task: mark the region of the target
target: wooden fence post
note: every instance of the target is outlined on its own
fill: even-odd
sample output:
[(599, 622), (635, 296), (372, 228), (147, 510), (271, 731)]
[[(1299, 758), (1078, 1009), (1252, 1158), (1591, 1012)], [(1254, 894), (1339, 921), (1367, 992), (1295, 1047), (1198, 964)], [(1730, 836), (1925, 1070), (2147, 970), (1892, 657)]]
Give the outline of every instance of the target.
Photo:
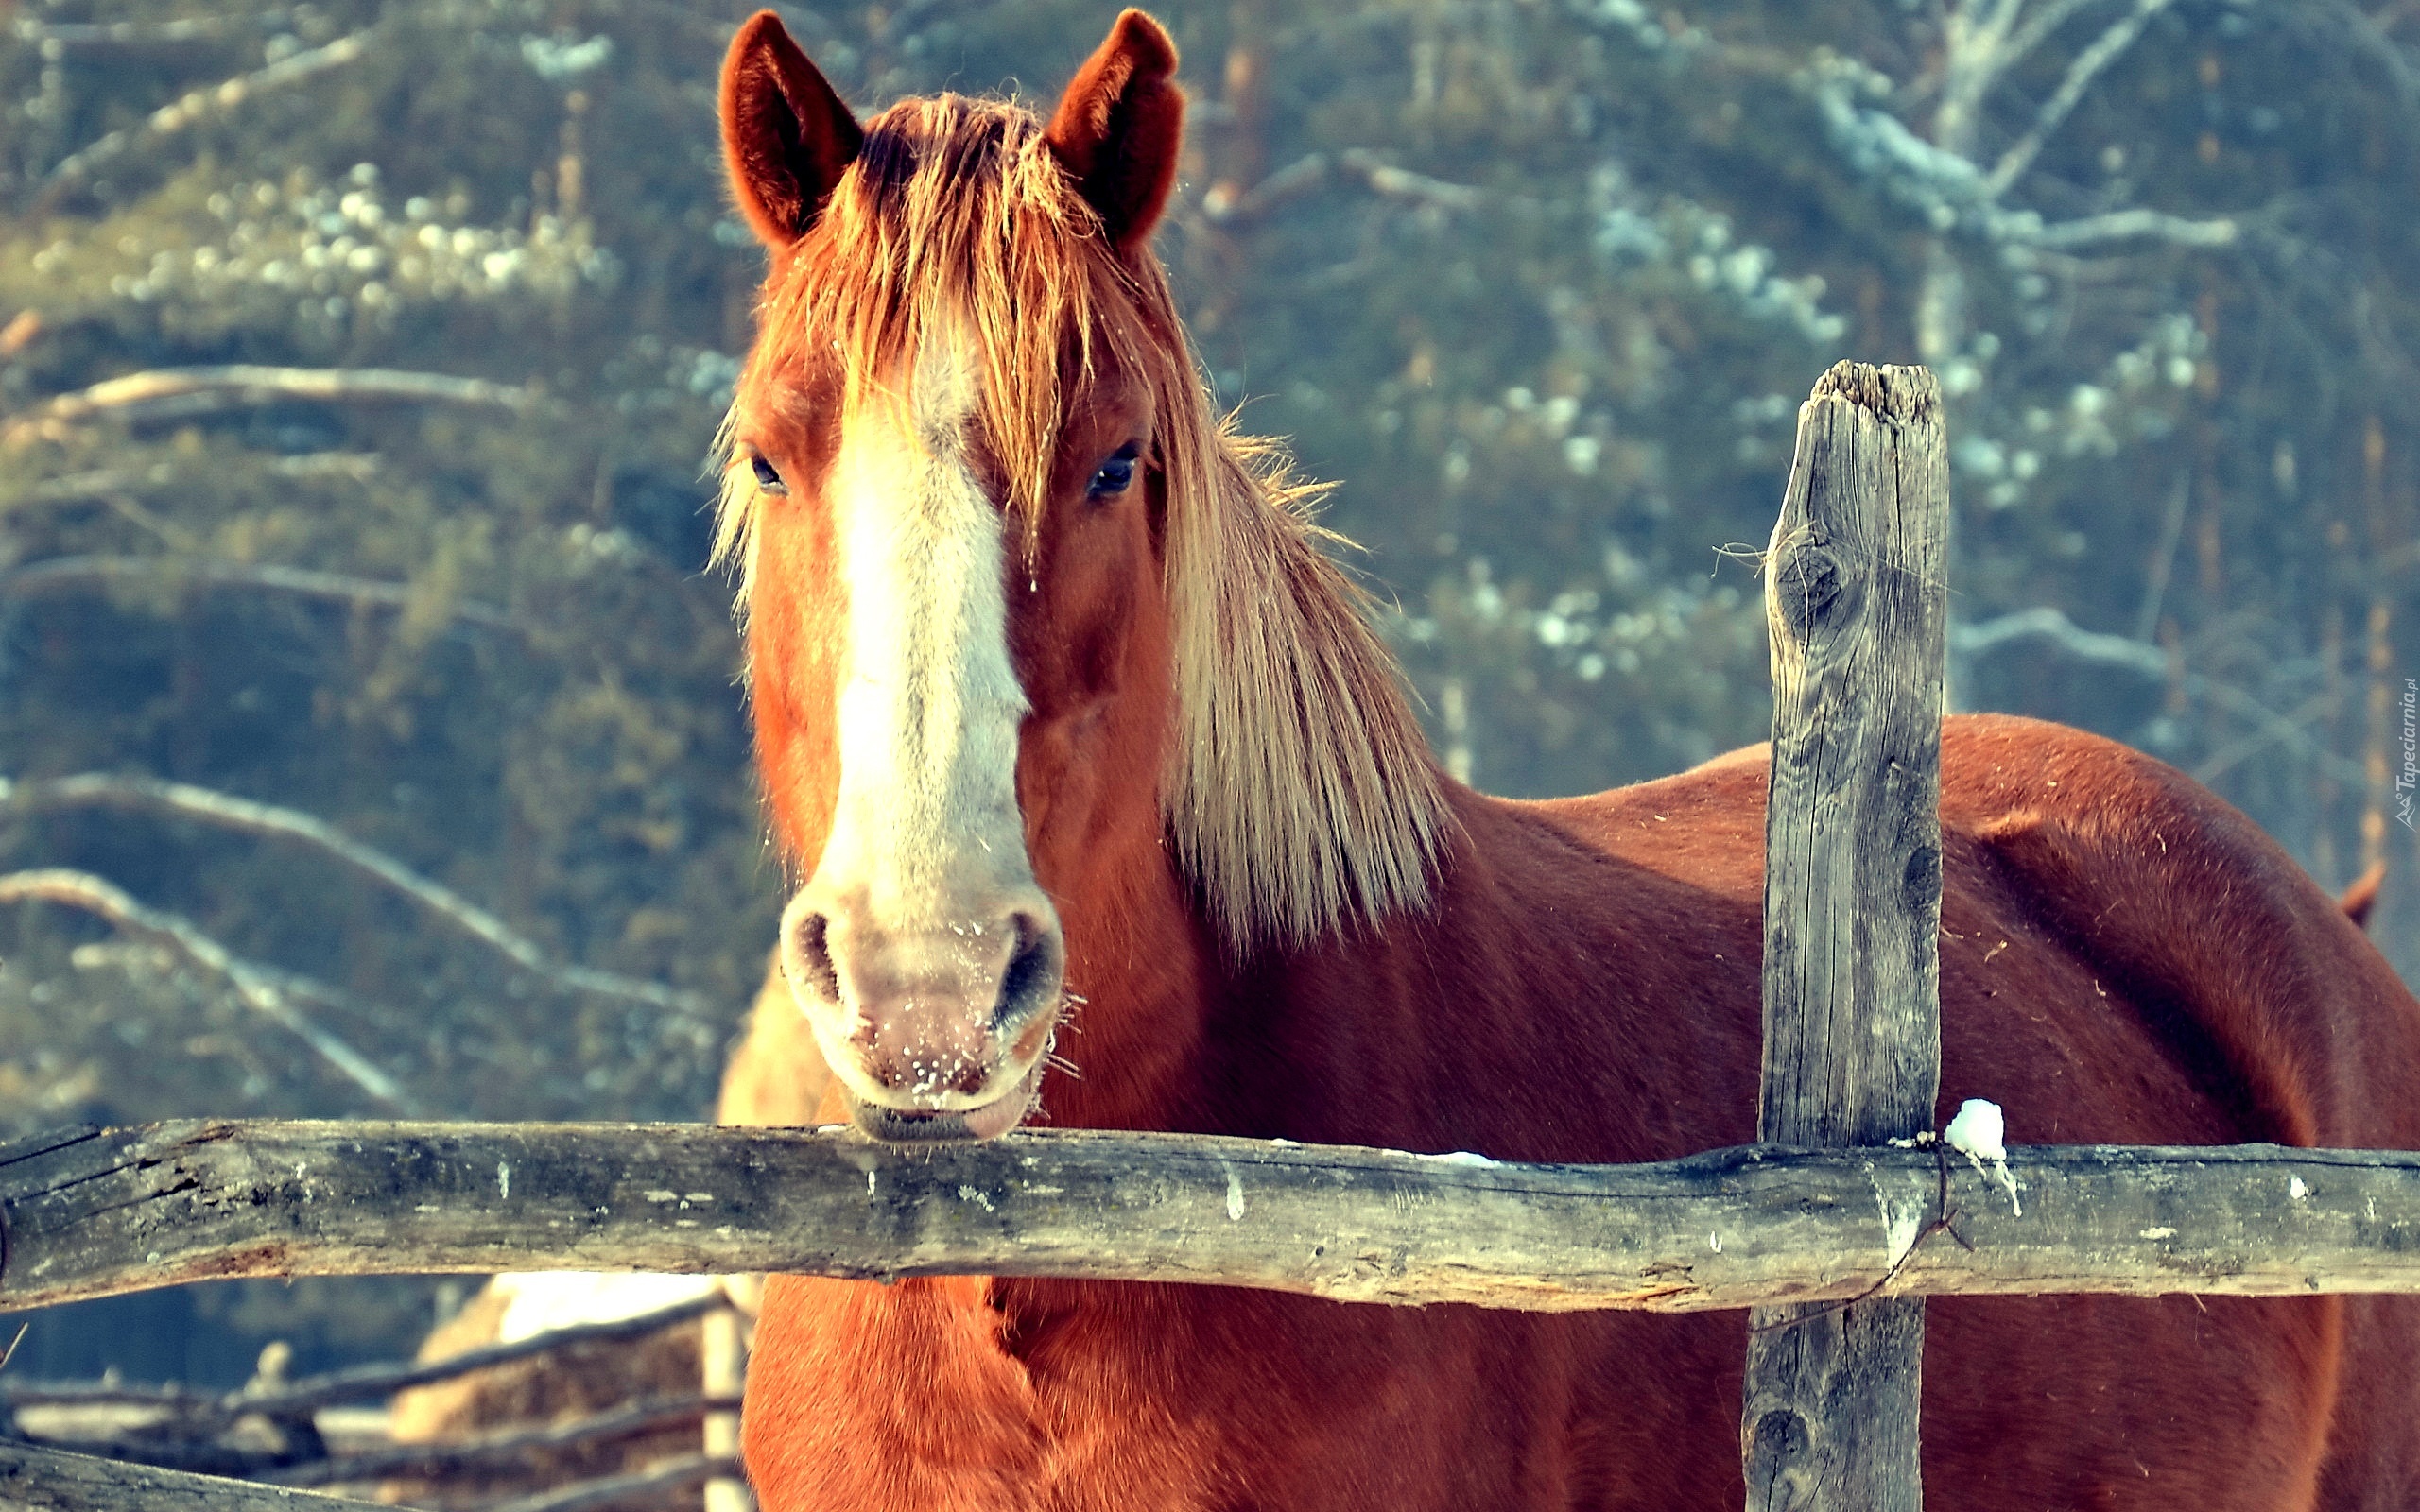
[[(745, 1324), (736, 1306), (727, 1303), (708, 1313), (700, 1321), (701, 1394), (711, 1400), (738, 1398), (745, 1385)], [(731, 1461), (740, 1451), (740, 1416), (736, 1410), (718, 1409), (707, 1412), (702, 1420), (702, 1452), (708, 1456)], [(702, 1488), (702, 1512), (755, 1512), (755, 1503), (746, 1481), (736, 1474), (709, 1480)]]
[[(1841, 363), (1824, 375), (1800, 413), (1795, 456), (1765, 570), (1774, 699), (1765, 891), (1760, 1141), (1793, 1146), (1872, 1146), (1931, 1128), (1939, 1082), (1938, 933), (1940, 917), (1939, 764), (1945, 614), (1946, 456), (1938, 387), (1927, 369)], [(1749, 1512), (1921, 1512), (1918, 1429), (1923, 1299), (1883, 1297), (1860, 1302), (1753, 1308), (1742, 1418), (1742, 1452)], [(1892, 1248), (1913, 1246), (1932, 1213), (1889, 1211)]]

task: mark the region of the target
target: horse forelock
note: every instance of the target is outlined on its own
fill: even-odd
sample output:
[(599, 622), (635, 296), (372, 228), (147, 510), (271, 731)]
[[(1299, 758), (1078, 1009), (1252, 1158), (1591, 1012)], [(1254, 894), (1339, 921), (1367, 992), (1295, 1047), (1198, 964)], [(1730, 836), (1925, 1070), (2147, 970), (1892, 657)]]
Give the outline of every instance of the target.
[(945, 95), (901, 102), (869, 123), (865, 146), (806, 239), (776, 259), (759, 304), (759, 330), (721, 437), (726, 464), (716, 558), (739, 567), (742, 613), (753, 586), (753, 529), (762, 499), (731, 446), (744, 416), (795, 402), (813, 365), (838, 364), (844, 406), (904, 404), (918, 350), (929, 334), (963, 332), (981, 356), (979, 427), (1030, 548), (1040, 526), (1066, 416), (1106, 342), (1151, 391), (1154, 464), (1166, 478), (1168, 517), (1165, 576), (1171, 618), (1175, 740), (1160, 793), (1173, 850), (1232, 953), (1295, 944), (1423, 906), (1453, 822), (1397, 666), (1370, 626), (1368, 597), (1326, 557), (1311, 509), (1323, 490), (1296, 480), (1281, 446), (1236, 434), (1215, 414), (1161, 267), (1148, 256), (1121, 257), (1043, 138), (1041, 122), (1017, 105)]

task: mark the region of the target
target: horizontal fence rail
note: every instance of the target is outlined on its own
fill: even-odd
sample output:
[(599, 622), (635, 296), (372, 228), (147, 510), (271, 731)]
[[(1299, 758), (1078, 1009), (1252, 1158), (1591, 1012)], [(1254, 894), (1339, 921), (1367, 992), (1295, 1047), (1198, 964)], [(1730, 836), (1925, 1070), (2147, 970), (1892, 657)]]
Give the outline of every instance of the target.
[(431, 1360), (371, 1363), (267, 1384), (255, 1383), (231, 1391), (205, 1391), (187, 1386), (101, 1382), (32, 1382), (0, 1379), (0, 1409), (112, 1406), (156, 1410), (190, 1435), (219, 1433), (245, 1416), (293, 1418), (329, 1407), (380, 1401), (397, 1393), (583, 1346), (631, 1343), (732, 1306), (723, 1296), (703, 1296), (619, 1319), (551, 1329), (510, 1342), (466, 1349)]
[[(389, 1503), (203, 1475), (0, 1440), (0, 1507), (12, 1512), (402, 1512)], [(716, 1477), (735, 1473), (738, 1466), (726, 1457), (700, 1454), (602, 1481), (484, 1504), (483, 1512), (603, 1512), (689, 1489)]]
[(55, 1512), (396, 1512), (381, 1503), (209, 1476), (49, 1449), (26, 1443), (0, 1440), (0, 1507)]
[[(220, 1392), (112, 1382), (27, 1382), (0, 1377), (0, 1414), (62, 1407), (133, 1408), (140, 1421), (28, 1430), (22, 1415), (0, 1434), (0, 1509), (54, 1505), (88, 1512), (233, 1512), (258, 1506), (327, 1506), (325, 1500), (270, 1496), (276, 1488), (369, 1486), (396, 1478), (434, 1483), (426, 1491), (458, 1503), (464, 1486), (499, 1474), (545, 1472), (544, 1460), (677, 1430), (704, 1428), (719, 1413), (735, 1418), (741, 1383), (733, 1371), (702, 1392), (635, 1397), (607, 1410), (543, 1422), (513, 1420), (475, 1435), (334, 1448), (318, 1431), (317, 1412), (598, 1344), (627, 1344), (683, 1324), (736, 1323), (730, 1299), (718, 1291), (625, 1318), (568, 1326), (430, 1361), (385, 1362)], [(588, 1474), (512, 1501), (484, 1500), (481, 1512), (596, 1512), (741, 1475), (734, 1441), (630, 1470)], [(247, 1420), (276, 1425), (281, 1433), (244, 1442), (239, 1432)]]
[(986, 1144), (880, 1147), (848, 1132), (664, 1125), (191, 1121), (111, 1130), (81, 1128), (0, 1145), (0, 1308), (24, 1308), (216, 1278), (569, 1268), (701, 1273), (769, 1271), (860, 1278), (994, 1274), (1226, 1284), (1392, 1304), (1461, 1303), (1543, 1312), (1615, 1308), (1677, 1312), (1900, 1295), (2420, 1293), (2420, 1153), (2228, 1147), (2036, 1146), (2008, 1152), (2022, 1208), (1997, 1177), (1942, 1148), (1796, 1151), (1752, 1145), (1641, 1166), (1537, 1165), (1233, 1138), (1068, 1131), (1024, 1131)]

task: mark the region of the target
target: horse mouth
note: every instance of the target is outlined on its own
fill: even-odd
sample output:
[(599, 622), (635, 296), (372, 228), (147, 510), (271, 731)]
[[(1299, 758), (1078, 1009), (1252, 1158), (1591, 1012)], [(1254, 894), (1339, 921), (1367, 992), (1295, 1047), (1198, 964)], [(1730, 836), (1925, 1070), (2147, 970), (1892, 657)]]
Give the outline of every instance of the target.
[(891, 1108), (869, 1103), (849, 1091), (847, 1100), (852, 1122), (860, 1133), (881, 1143), (900, 1144), (980, 1142), (996, 1138), (1018, 1125), (1032, 1108), (1046, 1061), (1039, 1060), (1004, 1096), (974, 1108), (938, 1110)]

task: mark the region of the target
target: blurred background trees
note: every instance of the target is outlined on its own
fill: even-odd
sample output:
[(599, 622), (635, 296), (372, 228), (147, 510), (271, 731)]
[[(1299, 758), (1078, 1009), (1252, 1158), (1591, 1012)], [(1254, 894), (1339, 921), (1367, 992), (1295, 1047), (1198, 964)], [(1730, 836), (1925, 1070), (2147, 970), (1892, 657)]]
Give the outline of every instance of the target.
[[(176, 0), (19, 0), (0, 11), (0, 1120), (13, 1126), (197, 1114), (696, 1117), (762, 964), (782, 889), (755, 816), (725, 584), (707, 576), (702, 456), (745, 339), (759, 256), (724, 204), (712, 117), (715, 66), (744, 5), (634, 0), (337, 0), (287, 7)], [(2404, 679), (2420, 677), (2420, 373), (2414, 373), (2420, 8), (2391, 0), (1164, 0), (1194, 94), (1189, 168), (1163, 240), (1220, 394), (1340, 484), (1330, 522), (1357, 541), (1447, 761), (1487, 790), (1523, 795), (1591, 789), (1671, 770), (1764, 733), (1762, 617), (1751, 563), (1773, 519), (1798, 399), (1834, 358), (1931, 362), (1952, 397), (1956, 504), (1954, 699), (2068, 720), (2135, 743), (2211, 782), (2336, 887), (2379, 858), (2396, 867), (2374, 931), (2408, 975), (2420, 971), (2420, 850), (2396, 816)], [(908, 0), (781, 10), (860, 109), (943, 87), (1049, 98), (1114, 9), (1064, 0)], [(426, 1288), (199, 1293), (220, 1327), (104, 1328), (185, 1352), (140, 1362), (53, 1329), (33, 1366), (226, 1375), (271, 1331), (297, 1336), (306, 1365), (418, 1326)]]

